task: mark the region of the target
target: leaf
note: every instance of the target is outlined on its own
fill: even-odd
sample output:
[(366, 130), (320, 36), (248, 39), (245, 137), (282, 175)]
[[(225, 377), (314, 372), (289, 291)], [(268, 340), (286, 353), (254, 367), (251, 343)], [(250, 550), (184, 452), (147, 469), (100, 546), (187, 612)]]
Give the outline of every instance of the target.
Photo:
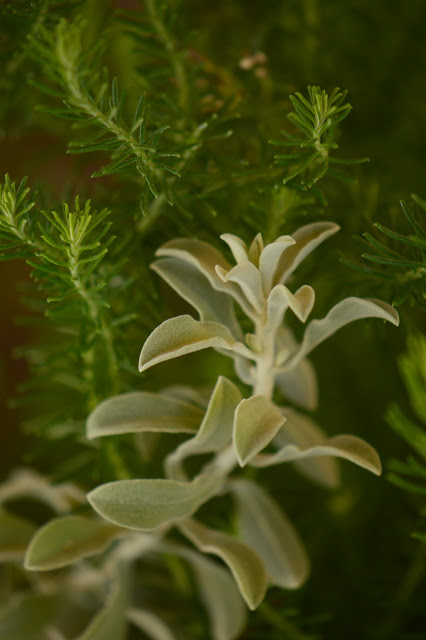
[(220, 236), (221, 240), (223, 240), (229, 247), (237, 264), (244, 262), (248, 260), (248, 256), (247, 247), (243, 240), (237, 236), (229, 233), (225, 233)]
[(304, 408), (311, 410), (315, 410), (318, 402), (318, 388), (316, 375), (314, 367), (306, 357), (303, 359), (293, 368), (283, 372), (278, 372), (275, 378), (275, 382), (280, 391), (285, 395), (287, 399)]
[(0, 562), (23, 558), (27, 546), (30, 540), (37, 528), (34, 524), (20, 517), (4, 512), (0, 512)]
[(229, 295), (214, 289), (207, 278), (192, 264), (177, 258), (162, 258), (151, 265), (152, 269), (158, 273), (175, 291), (198, 311), (201, 321), (206, 322), (212, 321), (226, 326), (237, 339), (241, 339), (242, 333), (235, 316), (232, 300)]
[(361, 319), (372, 317), (380, 318), (388, 321), (397, 326), (399, 323), (399, 318), (398, 314), (393, 307), (384, 302), (377, 300), (350, 297), (343, 300), (334, 306), (325, 317), (319, 320), (314, 320), (310, 322), (304, 334), (303, 341), (296, 352), (285, 364), (285, 368), (289, 369), (297, 363), (322, 342), (342, 327), (351, 322)]
[(305, 322), (313, 307), (315, 300), (315, 293), (311, 286), (305, 285), (301, 286), (293, 295), (285, 285), (279, 284), (274, 286), (267, 300), (268, 320), (268, 324), (271, 331), (275, 331), (281, 325), (285, 311), (290, 308), (301, 322)]
[(241, 291), (240, 287), (234, 283), (223, 283), (215, 271), (217, 265), (227, 272), (231, 269), (231, 265), (225, 260), (221, 253), (208, 243), (192, 239), (177, 239), (163, 245), (155, 254), (160, 257), (175, 257), (179, 259), (192, 264), (207, 278), (214, 289), (224, 292), (232, 296), (250, 317), (251, 309)]
[(147, 610), (138, 608), (131, 608), (126, 611), (127, 619), (145, 634), (154, 640), (176, 640), (176, 637), (171, 630), (160, 617)]
[(50, 570), (69, 565), (83, 558), (103, 552), (118, 536), (122, 535), (123, 531), (104, 522), (77, 516), (67, 516), (50, 521), (39, 529), (31, 541), (26, 554), (24, 567), (28, 570), (37, 571)]
[(206, 553), (211, 553), (220, 557), (229, 567), (236, 581), (242, 596), (251, 610), (255, 609), (263, 599), (267, 589), (267, 577), (264, 565), (256, 552), (247, 545), (224, 533), (210, 528), (192, 519), (181, 524), (179, 528), (193, 543), (197, 548)]
[(260, 454), (251, 461), (252, 466), (259, 467), (270, 466), (290, 461), (298, 461), (299, 468), (305, 473), (326, 486), (333, 486), (337, 484), (338, 477), (335, 469), (329, 465), (321, 467), (315, 460), (310, 467), (311, 459), (320, 456), (331, 456), (346, 459), (377, 475), (381, 475), (381, 464), (378, 454), (366, 441), (351, 435), (343, 434), (327, 439), (323, 436), (323, 432), (311, 419), (287, 407), (284, 409), (287, 420), (285, 427), (281, 430), (274, 442), (281, 447), (275, 454)]
[(100, 403), (88, 417), (86, 434), (89, 439), (109, 435), (127, 433), (137, 433), (147, 431), (153, 431), (173, 433), (187, 432), (192, 433), (197, 431), (204, 414), (200, 408), (186, 401), (150, 392), (129, 392), (108, 399)]
[(316, 247), (326, 239), (341, 229), (337, 224), (329, 222), (318, 222), (306, 225), (300, 228), (291, 235), (296, 242), (296, 244), (288, 248), (282, 255), (276, 270), (274, 284), (284, 283), (297, 267)]
[(16, 594), (13, 598), (0, 609), (0, 637), (9, 640), (39, 640), (40, 635), (53, 620), (58, 611), (60, 604), (59, 594), (52, 595)]
[(216, 452), (226, 447), (231, 442), (235, 408), (241, 400), (241, 394), (235, 385), (225, 377), (219, 376), (217, 383), (212, 393), (206, 413), (199, 429), (194, 437), (182, 443), (168, 458), (166, 463), (168, 470), (174, 473), (179, 472), (179, 465), (188, 455)]
[(217, 474), (199, 474), (192, 482), (181, 482), (165, 479), (141, 479), (116, 481), (101, 485), (88, 494), (88, 499), (93, 508), (103, 517), (113, 523), (128, 528), (146, 531), (153, 530), (160, 526), (178, 521), (194, 513), (205, 502), (220, 491), (222, 483), (221, 477)]
[(127, 624), (125, 618), (126, 600), (122, 578), (121, 577), (111, 582), (110, 591), (104, 607), (97, 613), (83, 633), (74, 640), (125, 640)]
[(222, 281), (226, 284), (230, 282), (239, 285), (243, 294), (250, 305), (255, 309), (258, 314), (261, 314), (265, 305), (265, 300), (260, 273), (256, 266), (251, 262), (245, 261), (238, 264), (227, 272), (220, 265), (216, 266), (216, 272)]
[(282, 588), (292, 589), (297, 588), (303, 584), (309, 574), (309, 561), (304, 547), (296, 531), (279, 506), (258, 484), (245, 480), (236, 480), (231, 483), (232, 490), (237, 500), (237, 507), (239, 530), (244, 541), (259, 554), (266, 568), (271, 583)]
[(236, 342), (229, 330), (224, 326), (214, 322), (198, 322), (188, 315), (183, 315), (166, 320), (155, 329), (146, 340), (141, 352), (139, 362), (139, 371), (143, 371), (161, 362), (210, 347), (217, 347), (227, 350), (234, 350), (246, 355), (251, 353), (242, 343)]
[(259, 267), (262, 279), (265, 294), (268, 295), (274, 283), (278, 266), (281, 258), (285, 251), (296, 242), (291, 236), (287, 235), (285, 236), (281, 236), (272, 243), (268, 244), (263, 250), (260, 256)]
[(213, 640), (233, 640), (239, 637), (245, 627), (246, 619), (246, 610), (244, 602), (229, 572), (224, 568), (194, 552), (188, 551), (185, 557), (191, 562), (204, 605), (208, 613)]
[(269, 401), (263, 395), (257, 395), (241, 401), (236, 409), (233, 430), (233, 441), (234, 447), (240, 466), (244, 466), (250, 460), (269, 443), (286, 420), (279, 409)]

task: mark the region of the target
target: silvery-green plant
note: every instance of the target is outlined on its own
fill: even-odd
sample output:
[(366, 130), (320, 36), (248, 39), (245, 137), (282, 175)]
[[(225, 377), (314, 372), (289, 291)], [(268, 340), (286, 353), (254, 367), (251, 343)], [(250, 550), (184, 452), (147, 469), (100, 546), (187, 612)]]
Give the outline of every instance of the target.
[[(164, 478), (119, 480), (99, 486), (88, 495), (89, 502), (98, 514), (118, 527), (145, 532), (154, 532), (160, 540), (175, 526), (200, 551), (218, 556), (228, 565), (248, 606), (253, 610), (261, 602), (269, 585), (295, 589), (303, 583), (309, 573), (309, 562), (301, 540), (280, 507), (259, 485), (243, 476), (230, 475), (239, 466), (266, 467), (291, 460), (301, 472), (325, 486), (335, 486), (339, 480), (334, 458), (344, 458), (378, 475), (382, 472), (378, 454), (366, 441), (352, 435), (340, 435), (329, 438), (312, 419), (292, 407), (274, 404), (274, 390), (277, 386), (290, 402), (306, 409), (313, 409), (317, 402), (317, 383), (314, 369), (307, 357), (312, 350), (341, 327), (355, 320), (376, 316), (398, 326), (398, 315), (392, 307), (381, 301), (351, 297), (336, 304), (324, 318), (310, 321), (299, 344), (285, 323), (285, 315), (291, 312), (303, 323), (307, 321), (314, 305), (315, 296), (313, 288), (305, 284), (293, 293), (288, 286), (294, 270), (323, 241), (340, 228), (332, 222), (317, 222), (303, 227), (266, 245), (259, 233), (248, 248), (241, 239), (231, 234), (222, 235), (237, 263), (233, 267), (213, 246), (194, 239), (176, 239), (159, 248), (153, 267), (199, 314), (199, 321), (188, 315), (168, 319), (153, 331), (142, 348), (139, 364), (140, 371), (177, 357), (210, 347), (233, 358), (238, 379), (253, 388), (250, 397), (244, 397), (236, 384), (224, 376), (219, 377), (209, 398), (195, 389), (182, 386), (171, 387), (156, 393), (142, 391), (122, 394), (102, 402), (89, 416), (86, 435), (90, 438), (128, 433), (158, 432), (191, 434), (164, 459)], [(235, 535), (214, 529), (193, 518), (198, 509), (212, 498), (229, 492), (235, 497), (238, 527)], [(211, 458), (193, 478), (184, 467), (189, 456), (212, 454)], [(252, 331), (244, 334), (237, 317), (242, 311), (252, 324)], [(270, 444), (273, 452), (262, 452)]]

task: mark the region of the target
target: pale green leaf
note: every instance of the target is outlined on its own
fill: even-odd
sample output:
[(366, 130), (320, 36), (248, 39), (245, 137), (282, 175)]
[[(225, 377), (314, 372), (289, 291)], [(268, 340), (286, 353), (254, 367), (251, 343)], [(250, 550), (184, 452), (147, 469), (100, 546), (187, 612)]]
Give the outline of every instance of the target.
[(127, 624), (125, 616), (126, 604), (126, 598), (122, 579), (115, 579), (111, 584), (109, 593), (104, 607), (97, 613), (83, 633), (74, 640), (124, 640), (126, 636)]
[[(381, 464), (377, 452), (365, 441), (355, 436), (344, 434), (338, 435), (328, 439), (322, 436), (322, 432), (316, 424), (309, 418), (287, 407), (284, 410), (287, 420), (286, 425), (275, 439), (274, 443), (281, 444), (281, 448), (274, 454), (260, 454), (250, 462), (255, 467), (265, 467), (291, 461), (298, 461), (299, 468), (316, 480), (323, 484), (330, 486), (335, 486), (337, 479), (337, 471), (328, 465), (320, 467), (315, 460), (309, 469), (309, 459), (321, 456), (330, 456), (346, 459), (377, 475), (381, 474)], [(302, 461), (306, 463), (301, 468), (300, 464)]]
[(274, 284), (284, 283), (303, 260), (321, 243), (326, 239), (341, 229), (337, 224), (329, 222), (317, 222), (306, 225), (291, 234), (296, 244), (288, 248), (282, 255), (277, 266), (275, 275)]
[(245, 261), (238, 264), (230, 270), (228, 272), (218, 265), (216, 268), (217, 273), (225, 285), (230, 282), (238, 285), (249, 304), (255, 309), (258, 314), (262, 314), (265, 304), (265, 300), (260, 273), (258, 269), (252, 262)]
[(233, 297), (247, 314), (250, 315), (251, 309), (241, 291), (240, 287), (234, 283), (230, 283), (224, 284), (217, 274), (216, 269), (217, 265), (227, 272), (231, 269), (231, 265), (225, 260), (221, 253), (212, 246), (204, 242), (193, 239), (177, 239), (163, 245), (155, 254), (160, 257), (175, 257), (179, 259), (192, 264), (208, 279), (213, 288), (219, 291), (225, 292)]
[(229, 247), (237, 264), (248, 260), (247, 246), (243, 240), (237, 236), (229, 233), (224, 233), (220, 237)]
[(241, 401), (236, 410), (235, 415), (233, 431), (233, 441), (234, 447), (240, 466), (243, 466), (265, 447), (266, 447), (286, 420), (280, 410), (262, 395), (257, 395)]
[(7, 640), (39, 640), (41, 633), (53, 620), (58, 611), (60, 604), (60, 594), (48, 594), (44, 595), (26, 594), (16, 594), (11, 600), (0, 608), (0, 638)]
[(79, 560), (102, 552), (119, 536), (123, 534), (123, 530), (104, 522), (79, 516), (65, 516), (49, 522), (37, 531), (28, 548), (25, 559), (25, 566), (26, 570), (41, 571), (50, 570), (69, 565)]
[(237, 339), (241, 339), (242, 333), (235, 316), (232, 300), (230, 296), (213, 288), (210, 282), (197, 267), (190, 263), (177, 258), (170, 257), (157, 260), (151, 266), (175, 291), (198, 311), (201, 321), (206, 322), (212, 321), (226, 326)]
[(229, 567), (236, 581), (242, 595), (250, 609), (255, 609), (261, 602), (266, 592), (267, 584), (267, 576), (265, 568), (258, 554), (247, 545), (224, 533), (210, 528), (192, 519), (181, 524), (179, 528), (199, 550), (216, 555), (222, 559)]
[(285, 236), (281, 236), (272, 243), (265, 246), (260, 256), (259, 264), (259, 268), (261, 275), (264, 289), (266, 296), (270, 292), (276, 277), (276, 272), (281, 258), (283, 254), (290, 246), (294, 245), (296, 241), (291, 236), (287, 235)]
[(197, 430), (203, 417), (203, 410), (188, 402), (156, 393), (135, 391), (112, 397), (100, 403), (89, 416), (87, 422), (87, 435), (89, 439), (107, 435), (153, 431), (174, 433), (185, 432), (192, 433)]
[(373, 317), (380, 318), (388, 321), (397, 326), (399, 323), (399, 317), (395, 309), (386, 303), (378, 300), (365, 299), (353, 297), (350, 297), (343, 300), (334, 306), (325, 317), (319, 320), (314, 320), (309, 323), (304, 334), (303, 340), (296, 352), (284, 365), (287, 370), (296, 364), (322, 342), (348, 323), (361, 319)]
[(249, 247), (248, 252), (248, 259), (257, 267), (259, 267), (260, 256), (264, 248), (264, 243), (263, 238), (260, 232), (256, 234), (256, 235)]
[(271, 331), (275, 331), (281, 324), (285, 312), (289, 307), (301, 322), (305, 322), (313, 307), (315, 300), (315, 294), (313, 289), (309, 285), (304, 285), (297, 290), (294, 295), (285, 285), (279, 284), (272, 289), (267, 301), (268, 319), (268, 324)]
[(149, 531), (165, 524), (169, 524), (191, 515), (205, 502), (221, 490), (222, 478), (216, 474), (200, 474), (191, 482), (181, 482), (165, 479), (146, 479), (124, 480), (108, 483), (100, 486), (87, 495), (91, 505), (101, 516), (117, 525), (133, 529)]
[(315, 410), (318, 402), (318, 388), (317, 379), (314, 367), (306, 357), (303, 359), (293, 368), (283, 372), (278, 372), (275, 378), (275, 382), (280, 391), (285, 395), (287, 399), (304, 408), (311, 410)]
[(227, 351), (232, 350), (245, 354), (250, 354), (249, 350), (241, 343), (236, 342), (229, 330), (225, 326), (212, 322), (198, 322), (188, 315), (183, 315), (166, 320), (155, 329), (146, 340), (141, 352), (139, 362), (139, 370), (143, 371), (161, 362), (210, 347), (221, 348)]
[(237, 509), (239, 530), (243, 540), (259, 554), (267, 570), (270, 582), (274, 585), (290, 589), (297, 588), (303, 584), (309, 574), (309, 561), (303, 544), (294, 528), (277, 503), (258, 484), (245, 480), (236, 480), (231, 483), (231, 487), (237, 500)]
[(185, 385), (171, 385), (163, 389), (162, 389), (160, 393), (170, 397), (179, 399), (190, 403), (202, 408), (204, 412), (209, 402), (212, 390), (211, 387), (196, 388)]
[(174, 478), (176, 473), (181, 474), (180, 465), (185, 458), (191, 455), (214, 452), (224, 449), (231, 442), (235, 408), (241, 400), (241, 394), (235, 385), (225, 377), (220, 375), (214, 389), (205, 415), (197, 434), (192, 438), (182, 443), (168, 458), (166, 464), (169, 472)]
[(153, 640), (176, 640), (176, 636), (172, 632), (169, 626), (158, 616), (147, 610), (138, 608), (129, 608), (126, 613), (128, 620), (146, 635)]
[(20, 517), (4, 512), (0, 512), (0, 562), (22, 558), (24, 557), (26, 548), (29, 542), (37, 528), (34, 524)]

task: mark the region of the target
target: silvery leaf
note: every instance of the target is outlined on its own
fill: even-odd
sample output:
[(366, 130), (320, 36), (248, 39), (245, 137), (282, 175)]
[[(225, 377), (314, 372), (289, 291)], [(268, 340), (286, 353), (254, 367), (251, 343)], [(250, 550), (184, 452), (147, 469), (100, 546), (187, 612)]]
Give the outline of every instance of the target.
[(221, 279), (225, 284), (230, 283), (234, 283), (239, 286), (249, 304), (255, 309), (258, 314), (261, 314), (264, 308), (265, 300), (260, 273), (258, 269), (252, 262), (245, 261), (238, 264), (230, 270), (226, 271), (218, 265), (216, 268), (216, 272)]
[(304, 408), (311, 410), (315, 410), (318, 402), (318, 390), (317, 379), (314, 367), (309, 360), (306, 358), (301, 360), (296, 366), (289, 370), (281, 372), (279, 370), (275, 378), (275, 382), (280, 391), (285, 395), (287, 399)]
[(292, 461), (304, 462), (302, 471), (321, 483), (333, 487), (337, 482), (337, 475), (334, 469), (329, 466), (319, 467), (314, 460), (310, 471), (309, 466), (310, 459), (322, 456), (331, 456), (346, 459), (377, 475), (381, 474), (381, 464), (377, 452), (365, 441), (355, 436), (344, 434), (335, 436), (329, 439), (322, 437), (322, 432), (316, 424), (309, 418), (287, 407), (284, 410), (287, 420), (286, 425), (274, 442), (282, 447), (275, 454), (260, 454), (250, 462), (255, 467), (264, 467)]
[(372, 317), (380, 318), (388, 321), (397, 326), (399, 323), (399, 317), (395, 309), (386, 303), (378, 300), (366, 299), (354, 297), (350, 297), (343, 300), (334, 306), (325, 317), (319, 320), (314, 320), (309, 323), (304, 334), (303, 340), (296, 352), (285, 364), (284, 368), (289, 369), (295, 365), (323, 341), (333, 334), (339, 329), (347, 324), (356, 320)]
[(37, 528), (34, 524), (20, 517), (4, 512), (0, 512), (0, 562), (23, 558), (28, 544)]
[(169, 626), (158, 616), (147, 610), (138, 608), (129, 608), (126, 613), (127, 619), (141, 631), (153, 640), (176, 640), (176, 636), (172, 632)]
[(281, 325), (285, 311), (290, 308), (301, 322), (305, 322), (313, 307), (315, 300), (315, 294), (313, 289), (309, 285), (304, 285), (297, 290), (294, 295), (285, 285), (279, 284), (272, 289), (267, 301), (268, 317), (268, 324), (271, 331), (275, 331)]
[(226, 233), (219, 236), (229, 247), (237, 264), (248, 260), (247, 246), (242, 239), (235, 235)]
[(264, 242), (261, 233), (258, 233), (253, 240), (248, 250), (248, 258), (257, 268), (259, 265), (260, 256), (264, 248)]
[(151, 392), (141, 392), (135, 391), (112, 397), (100, 403), (88, 417), (86, 434), (89, 439), (116, 434), (152, 431), (175, 433), (183, 432), (192, 433), (197, 430), (203, 417), (203, 411), (195, 405), (185, 401)]
[(259, 554), (266, 568), (270, 582), (274, 585), (288, 589), (293, 589), (302, 585), (309, 573), (309, 561), (303, 544), (294, 528), (278, 504), (259, 485), (247, 480), (237, 480), (231, 482), (231, 488), (236, 498), (239, 530), (243, 540)]
[(185, 385), (172, 385), (162, 389), (160, 393), (170, 397), (185, 401), (195, 405), (199, 407), (205, 411), (211, 395), (211, 387), (196, 388)]
[(251, 310), (242, 294), (239, 286), (233, 283), (224, 284), (217, 274), (215, 268), (218, 264), (225, 271), (229, 271), (232, 267), (224, 258), (221, 253), (209, 244), (204, 242), (193, 239), (177, 239), (163, 245), (155, 254), (159, 257), (174, 257), (194, 265), (208, 280), (213, 288), (231, 295), (246, 312), (250, 315)]
[(123, 527), (145, 531), (153, 530), (163, 525), (173, 523), (195, 513), (200, 506), (221, 490), (222, 482), (221, 476), (213, 473), (199, 475), (191, 482), (183, 482), (166, 479), (146, 479), (124, 480), (108, 483), (98, 487), (88, 494), (87, 498), (93, 508), (103, 517), (113, 523)]
[(50, 570), (69, 565), (83, 558), (103, 552), (118, 536), (123, 535), (123, 530), (104, 522), (79, 516), (66, 516), (52, 520), (39, 529), (31, 541), (25, 557), (25, 566), (26, 570), (41, 571)]
[(243, 466), (249, 461), (270, 442), (280, 428), (284, 424), (285, 419), (280, 410), (262, 395), (257, 395), (241, 401), (238, 406), (235, 412), (233, 435), (233, 442), (239, 465)]
[(141, 352), (139, 362), (139, 370), (143, 371), (161, 362), (210, 347), (216, 347), (250, 356), (251, 352), (241, 343), (236, 342), (229, 330), (222, 325), (212, 322), (198, 322), (188, 315), (183, 315), (166, 320), (155, 329), (146, 340)]
[(317, 222), (306, 225), (291, 234), (296, 243), (294, 246), (290, 247), (283, 253), (276, 270), (274, 284), (284, 283), (302, 261), (321, 243), (326, 239), (341, 229), (337, 224), (329, 222)]
[(235, 316), (232, 300), (229, 295), (213, 288), (210, 282), (197, 267), (190, 263), (177, 258), (170, 257), (157, 260), (151, 266), (175, 291), (198, 311), (201, 321), (212, 321), (226, 326), (237, 339), (241, 339), (242, 333)]
[(260, 256), (259, 264), (259, 268), (261, 275), (265, 294), (268, 295), (272, 287), (275, 280), (276, 272), (281, 257), (286, 250), (291, 246), (295, 244), (295, 240), (288, 235), (278, 237), (273, 243), (271, 243), (265, 246)]
[(191, 541), (201, 551), (214, 554), (221, 558), (229, 567), (236, 581), (242, 596), (251, 610), (255, 609), (261, 602), (265, 594), (267, 586), (267, 576), (265, 568), (257, 553), (247, 545), (224, 533), (210, 528), (190, 518), (178, 527)]
[(194, 437), (184, 442), (168, 457), (166, 465), (172, 478), (179, 472), (180, 463), (189, 455), (220, 451), (231, 442), (235, 408), (241, 400), (241, 394), (235, 385), (225, 377), (220, 376), (214, 389), (204, 418), (198, 431)]

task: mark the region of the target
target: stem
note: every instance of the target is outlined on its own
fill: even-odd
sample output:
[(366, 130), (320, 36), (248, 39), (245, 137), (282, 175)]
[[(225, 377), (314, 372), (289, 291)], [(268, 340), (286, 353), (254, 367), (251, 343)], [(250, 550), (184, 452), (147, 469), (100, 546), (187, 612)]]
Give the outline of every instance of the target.
[(275, 334), (267, 329), (267, 325), (260, 321), (256, 325), (256, 335), (263, 346), (263, 350), (259, 355), (257, 359), (255, 371), (255, 381), (253, 387), (253, 395), (264, 395), (268, 400), (272, 400), (275, 379), (274, 370), (275, 348)]

